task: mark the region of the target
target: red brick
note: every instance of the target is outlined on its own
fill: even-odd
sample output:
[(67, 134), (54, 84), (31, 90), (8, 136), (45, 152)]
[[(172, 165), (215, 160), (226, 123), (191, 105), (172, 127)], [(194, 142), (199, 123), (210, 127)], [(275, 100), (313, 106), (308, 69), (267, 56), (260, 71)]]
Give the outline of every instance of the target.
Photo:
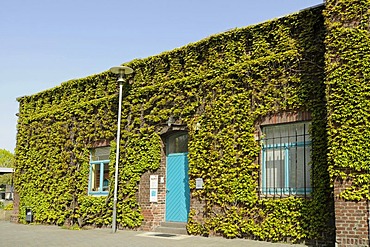
[(349, 181), (335, 181), (334, 186), (334, 194), (336, 230), (336, 240), (339, 246), (367, 245), (369, 240), (368, 237), (368, 223), (367, 218), (369, 217), (367, 207), (367, 201), (365, 200), (359, 202), (351, 201), (347, 201), (340, 199), (339, 194), (342, 191), (348, 186), (352, 183)]

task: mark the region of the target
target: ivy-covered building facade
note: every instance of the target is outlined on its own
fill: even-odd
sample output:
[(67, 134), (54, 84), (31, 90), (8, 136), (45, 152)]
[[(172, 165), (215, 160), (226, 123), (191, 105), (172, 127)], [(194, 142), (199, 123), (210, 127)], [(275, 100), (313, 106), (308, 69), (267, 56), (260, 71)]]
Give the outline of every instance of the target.
[[(184, 222), (189, 234), (247, 238), (266, 241), (306, 242), (315, 245), (368, 246), (369, 154), (370, 86), (369, 15), (370, 1), (334, 1), (253, 26), (236, 29), (212, 36), (198, 42), (148, 58), (135, 60), (125, 64), (135, 71), (127, 77), (123, 92), (118, 181), (117, 222), (119, 229), (128, 228), (154, 230), (165, 222)], [(58, 87), (18, 99), (19, 104), (15, 178), (16, 197), (15, 208), (20, 222), (26, 222), (26, 210), (32, 210), (34, 221), (40, 223), (75, 226), (111, 227), (112, 220), (118, 101), (118, 87), (115, 74), (107, 72), (65, 82)]]

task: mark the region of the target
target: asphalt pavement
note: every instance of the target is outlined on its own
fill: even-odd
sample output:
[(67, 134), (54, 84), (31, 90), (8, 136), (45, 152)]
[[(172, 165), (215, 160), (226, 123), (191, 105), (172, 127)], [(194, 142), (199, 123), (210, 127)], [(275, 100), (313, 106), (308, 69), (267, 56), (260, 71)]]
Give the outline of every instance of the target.
[(127, 246), (132, 247), (207, 247), (286, 247), (301, 247), (304, 245), (297, 245), (274, 243), (241, 239), (227, 239), (220, 237), (205, 237), (182, 235), (175, 235), (159, 233), (125, 230), (118, 230), (115, 234), (109, 229), (105, 228), (101, 229), (77, 230), (65, 229), (57, 226), (41, 225), (27, 225), (12, 223), (5, 221), (0, 221), (0, 246), (5, 247), (31, 247), (35, 246), (40, 247), (48, 246), (49, 247), (58, 246), (69, 247), (67, 246), (82, 247), (86, 246), (91, 247), (113, 247), (118, 246), (123, 247)]

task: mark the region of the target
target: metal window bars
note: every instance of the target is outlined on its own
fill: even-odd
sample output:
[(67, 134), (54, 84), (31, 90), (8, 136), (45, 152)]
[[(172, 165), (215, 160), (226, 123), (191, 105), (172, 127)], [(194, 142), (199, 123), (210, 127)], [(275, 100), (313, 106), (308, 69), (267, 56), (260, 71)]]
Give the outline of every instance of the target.
[(303, 122), (299, 123), (275, 125), (262, 127), (263, 137), (260, 141), (261, 145), (261, 155), (260, 159), (261, 169), (261, 176), (259, 190), (260, 197), (279, 197), (296, 196), (305, 197), (312, 192), (310, 169), (311, 163), (311, 140), (308, 131), (308, 122)]

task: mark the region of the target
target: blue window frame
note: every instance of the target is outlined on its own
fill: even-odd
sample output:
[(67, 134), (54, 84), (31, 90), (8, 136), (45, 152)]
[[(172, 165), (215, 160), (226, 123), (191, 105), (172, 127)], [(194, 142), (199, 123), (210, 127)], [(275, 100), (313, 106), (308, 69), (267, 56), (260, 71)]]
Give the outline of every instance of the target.
[(300, 122), (297, 123), (274, 125), (262, 127), (263, 138), (262, 139), (262, 182), (262, 194), (271, 195), (304, 195), (308, 194), (312, 191), (311, 182), (311, 139), (308, 131), (310, 122)]
[(88, 193), (90, 195), (108, 195), (109, 191), (109, 161), (110, 147), (101, 147), (97, 148), (91, 149), (90, 164), (89, 178)]

